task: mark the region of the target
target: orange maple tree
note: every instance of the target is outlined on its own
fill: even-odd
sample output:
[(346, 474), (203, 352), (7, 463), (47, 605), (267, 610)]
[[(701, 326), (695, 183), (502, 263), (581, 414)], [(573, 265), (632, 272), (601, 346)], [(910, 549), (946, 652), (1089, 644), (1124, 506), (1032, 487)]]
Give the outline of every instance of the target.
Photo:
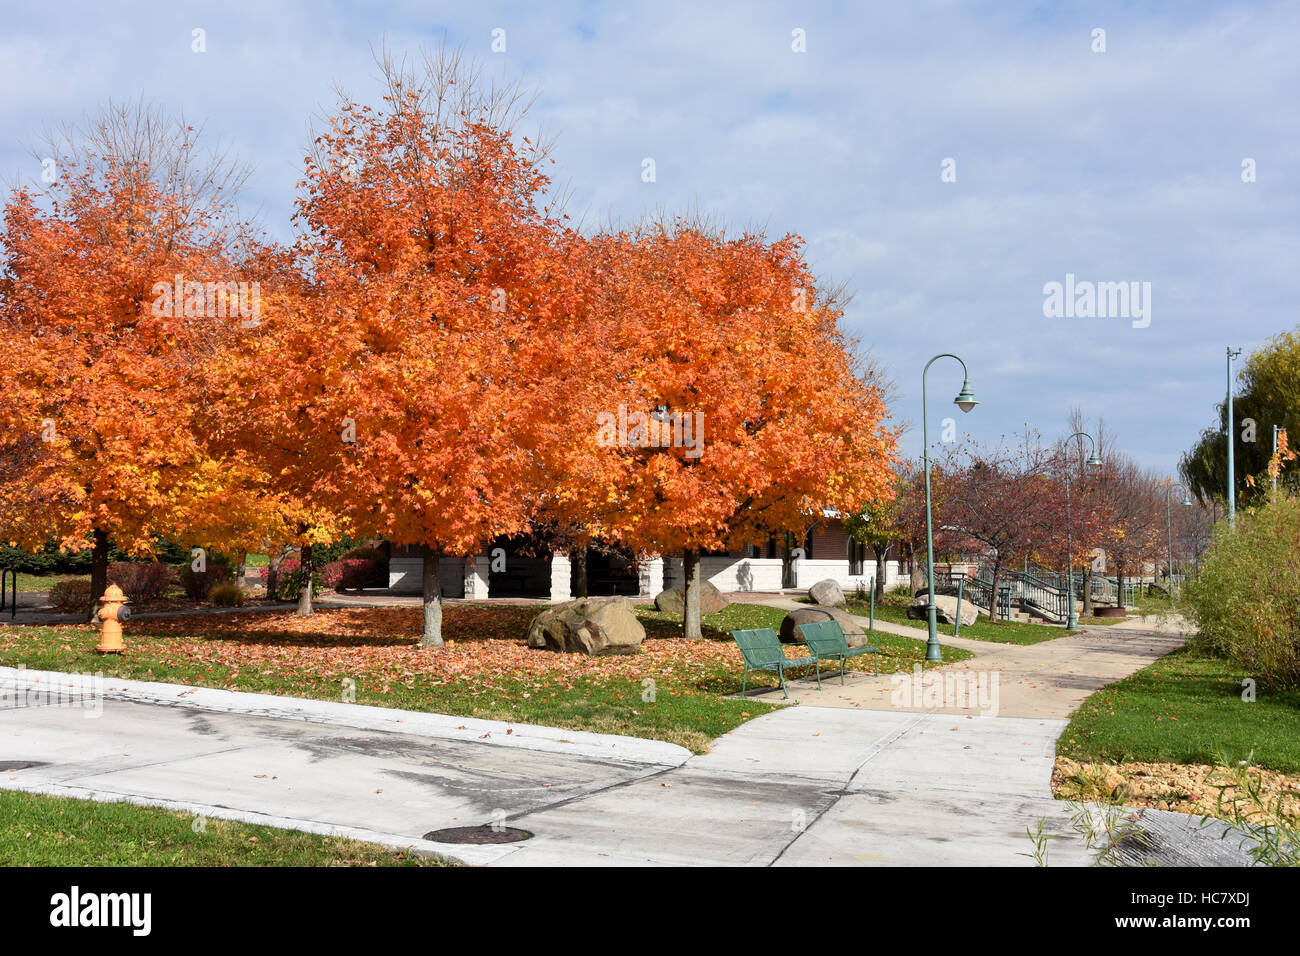
[(130, 553), (148, 554), (159, 537), (207, 543), (255, 540), (262, 534), (260, 504), (242, 490), (248, 472), (242, 460), (210, 458), (191, 426), (193, 408), (206, 398), (194, 391), (195, 371), (221, 339), (237, 333), (243, 304), (238, 289), (218, 303), (240, 271), (230, 241), (242, 231), (225, 216), (223, 187), (237, 186), (238, 175), (197, 153), (194, 129), (144, 104), (107, 108), (84, 129), (67, 135), (45, 187), (18, 187), (5, 203), (0, 284), (0, 366), (6, 386), (0, 393), (0, 453), (7, 479), (0, 488), (0, 534), (19, 547), (35, 548), (52, 538), (65, 547), (93, 546), (92, 596), (103, 594), (110, 544)]
[(729, 237), (684, 220), (605, 237), (603, 290), (589, 325), (606, 349), (597, 389), (587, 391), (585, 413), (593, 416), (597, 440), (588, 466), (589, 484), (566, 482), (588, 505), (593, 524), (629, 548), (661, 554), (682, 553), (686, 588), (685, 635), (699, 637), (699, 551), (759, 543), (784, 530), (801, 531), (830, 512), (853, 513), (870, 500), (890, 497), (897, 436), (878, 390), (855, 375), (848, 345), (838, 326), (841, 311), (822, 294), (803, 259), (800, 240), (792, 235), (772, 242), (759, 233)]
[(281, 500), (303, 502), (299, 528), (304, 542), (342, 531), (423, 547), (425, 646), (441, 646), (439, 555), (475, 555), (487, 540), (525, 530), (543, 478), (544, 448), (576, 427), (550, 417), (563, 405), (563, 373), (583, 339), (567, 320), (580, 277), (571, 236), (537, 200), (547, 183), (539, 156), (486, 113), (450, 115), (431, 107), (430, 97), (441, 78), (395, 75), (381, 109), (343, 101), (309, 157), (296, 217), (303, 230), (295, 251), (300, 281), (266, 323), (265, 334), (224, 373), (227, 414), (240, 418), (240, 399), (269, 408), (253, 447)]

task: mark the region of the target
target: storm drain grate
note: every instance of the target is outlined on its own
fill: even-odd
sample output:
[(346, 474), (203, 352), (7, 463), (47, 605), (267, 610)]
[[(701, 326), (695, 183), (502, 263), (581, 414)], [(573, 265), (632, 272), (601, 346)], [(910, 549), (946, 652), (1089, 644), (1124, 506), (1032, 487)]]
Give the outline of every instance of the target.
[(483, 845), (515, 843), (531, 838), (534, 834), (529, 831), (517, 828), (487, 825), (445, 828), (424, 833), (423, 839), (439, 843)]
[(0, 758), (0, 772), (11, 772), (45, 765), (45, 762), (40, 761), (20, 760), (8, 760)]

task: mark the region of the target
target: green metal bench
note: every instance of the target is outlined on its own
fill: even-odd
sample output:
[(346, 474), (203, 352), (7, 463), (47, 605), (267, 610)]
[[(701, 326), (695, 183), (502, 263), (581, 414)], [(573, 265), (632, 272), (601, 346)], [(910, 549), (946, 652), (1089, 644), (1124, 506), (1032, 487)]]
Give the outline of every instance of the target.
[(878, 646), (849, 647), (839, 621), (827, 620), (801, 624), (797, 628), (802, 634), (809, 651), (816, 659), (820, 671), (820, 660), (838, 660), (840, 664), (841, 682), (844, 683), (845, 666), (848, 659), (869, 652), (873, 654), (873, 663), (876, 675), (878, 672)]
[[(730, 633), (741, 651), (745, 666), (745, 672), (742, 684), (742, 696), (746, 694), (748, 674), (751, 670), (773, 672), (778, 674), (784, 697), (788, 698), (784, 674), (786, 669), (798, 666), (817, 666), (817, 661), (814, 657), (788, 658), (775, 630), (769, 628), (735, 630)], [(820, 689), (820, 673), (818, 672), (818, 686)]]

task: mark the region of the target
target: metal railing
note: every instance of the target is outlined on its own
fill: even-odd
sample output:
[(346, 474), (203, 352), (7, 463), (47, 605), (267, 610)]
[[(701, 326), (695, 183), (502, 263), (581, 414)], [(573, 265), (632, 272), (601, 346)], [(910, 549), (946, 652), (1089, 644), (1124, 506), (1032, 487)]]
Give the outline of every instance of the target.
[(0, 570), (0, 611), (6, 608), (6, 588), (5, 583), (7, 576), (10, 580), (12, 595), (9, 605), (11, 621), (16, 617), (18, 598), (17, 581), (18, 571), (6, 568)]

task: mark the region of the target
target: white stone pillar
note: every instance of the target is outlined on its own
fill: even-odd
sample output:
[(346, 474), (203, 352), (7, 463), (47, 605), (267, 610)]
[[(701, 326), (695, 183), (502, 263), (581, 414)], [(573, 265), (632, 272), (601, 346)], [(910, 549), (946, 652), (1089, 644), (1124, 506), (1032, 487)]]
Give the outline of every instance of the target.
[(483, 600), (487, 599), (489, 595), (490, 558), (481, 554), (464, 560), (464, 595), (465, 599)]
[(550, 601), (555, 602), (560, 602), (572, 600), (571, 585), (571, 562), (567, 555), (558, 552), (553, 554), (551, 561), (551, 584)]
[(654, 598), (664, 590), (664, 562), (662, 557), (656, 556), (644, 560), (639, 566), (638, 570), (639, 578), (639, 597)]

